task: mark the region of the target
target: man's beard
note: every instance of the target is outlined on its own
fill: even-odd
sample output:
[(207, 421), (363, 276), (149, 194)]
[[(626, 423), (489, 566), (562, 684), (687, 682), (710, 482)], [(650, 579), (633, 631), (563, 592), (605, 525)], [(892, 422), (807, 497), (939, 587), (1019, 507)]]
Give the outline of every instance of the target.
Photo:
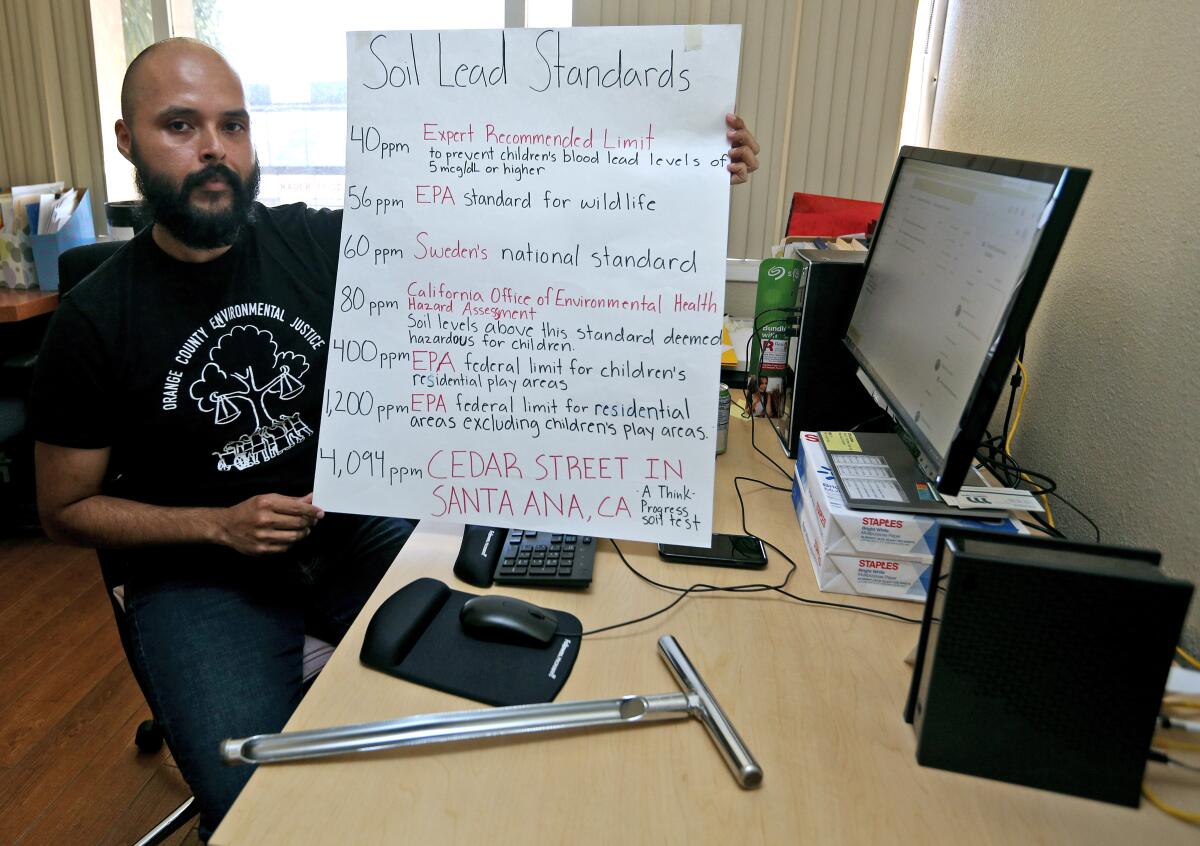
[[(137, 153), (136, 149), (131, 149), (131, 158), (135, 167), (135, 184), (142, 197), (139, 213), (143, 225), (151, 222), (162, 226), (180, 242), (191, 249), (205, 250), (234, 244), (241, 227), (253, 221), (253, 202), (259, 191), (260, 170), (257, 158), (245, 183), (229, 166), (215, 163), (185, 177), (181, 186), (176, 187), (168, 177), (152, 170)], [(226, 208), (213, 211), (203, 210), (192, 205), (190, 198), (192, 191), (213, 178), (225, 180), (233, 197)]]

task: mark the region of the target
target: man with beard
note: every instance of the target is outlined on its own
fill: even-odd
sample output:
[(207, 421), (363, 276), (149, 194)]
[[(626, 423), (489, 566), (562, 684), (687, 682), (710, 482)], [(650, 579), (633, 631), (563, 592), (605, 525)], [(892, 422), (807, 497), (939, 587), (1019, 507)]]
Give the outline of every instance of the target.
[(201, 836), (207, 839), (248, 778), (248, 770), (221, 766), (217, 753), (221, 738), (281, 729), (302, 696), (302, 651), (306, 631), (331, 642), (339, 641), (414, 527), (406, 520), (324, 514), (311, 500), (329, 329), (333, 310), (341, 214), (297, 205), (269, 209), (255, 203), (259, 176), (240, 79), (217, 53), (197, 42), (181, 39), (158, 43), (140, 55), (127, 70), (116, 133), (119, 148), (134, 164), (149, 226), (62, 299), (39, 359), (33, 402), (39, 509), (50, 538), (100, 548), (107, 567), (120, 572), (133, 666), (179, 767), (201, 808)]
[[(62, 299), (39, 359), (33, 403), (39, 510), (50, 538), (100, 548), (107, 567), (120, 569), (132, 663), (170, 748), (201, 809), (201, 837), (209, 836), (249, 776), (249, 769), (222, 767), (217, 754), (220, 739), (281, 730), (301, 696), (301, 655), (305, 630), (337, 643), (412, 530), (411, 521), (323, 513), (311, 500), (329, 331), (334, 304), (341, 213), (295, 205), (269, 208), (255, 202), (259, 173), (240, 79), (216, 51), (190, 39), (170, 39), (147, 48), (127, 69), (116, 131), (119, 150), (133, 163), (150, 225)], [(738, 119), (730, 118), (731, 181), (742, 182), (756, 166), (757, 144)]]

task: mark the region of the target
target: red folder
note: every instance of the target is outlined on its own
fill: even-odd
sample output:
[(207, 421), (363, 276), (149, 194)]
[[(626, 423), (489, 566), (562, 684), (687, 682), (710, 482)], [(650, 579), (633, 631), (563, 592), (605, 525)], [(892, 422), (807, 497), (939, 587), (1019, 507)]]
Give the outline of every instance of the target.
[(785, 235), (805, 237), (833, 237), (852, 234), (872, 232), (881, 212), (882, 203), (796, 192), (793, 196)]

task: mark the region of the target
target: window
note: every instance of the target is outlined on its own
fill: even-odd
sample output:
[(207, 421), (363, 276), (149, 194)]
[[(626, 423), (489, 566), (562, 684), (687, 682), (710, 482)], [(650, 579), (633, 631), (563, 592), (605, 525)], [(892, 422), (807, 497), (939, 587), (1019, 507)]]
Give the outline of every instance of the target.
[(918, 0), (913, 45), (907, 79), (906, 94), (901, 126), (900, 145), (929, 146), (930, 134), (938, 81), (940, 59), (948, 6), (948, 0)]
[[(242, 78), (262, 173), (260, 200), (268, 205), (300, 201), (316, 206), (341, 206), (344, 192), (346, 129), (346, 34), (347, 30), (503, 28), (517, 9), (517, 26), (569, 26), (571, 19), (571, 0), (439, 0), (435, 3), (380, 3), (376, 0), (259, 0), (250, 4), (241, 0), (92, 0), (103, 125), (111, 126), (119, 114), (119, 82), (129, 61), (154, 40), (156, 31), (197, 37), (221, 51)], [(105, 161), (110, 199), (133, 198), (131, 170), (109, 139)], [(95, 19), (119, 13), (124, 43), (100, 39), (102, 23)]]

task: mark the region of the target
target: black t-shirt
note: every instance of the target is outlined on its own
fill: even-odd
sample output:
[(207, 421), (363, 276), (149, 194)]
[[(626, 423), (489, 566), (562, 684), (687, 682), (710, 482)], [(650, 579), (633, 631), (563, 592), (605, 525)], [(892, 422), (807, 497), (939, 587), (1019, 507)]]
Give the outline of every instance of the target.
[(199, 264), (176, 261), (155, 245), (148, 228), (64, 297), (54, 317), (38, 361), (33, 390), (32, 431), (35, 440), (72, 448), (111, 448), (106, 493), (153, 504), (227, 506), (261, 493), (307, 494), (312, 488), (334, 294), (342, 212), (311, 210), (300, 204), (269, 209), (256, 203), (256, 217), (228, 252), (215, 261)]

